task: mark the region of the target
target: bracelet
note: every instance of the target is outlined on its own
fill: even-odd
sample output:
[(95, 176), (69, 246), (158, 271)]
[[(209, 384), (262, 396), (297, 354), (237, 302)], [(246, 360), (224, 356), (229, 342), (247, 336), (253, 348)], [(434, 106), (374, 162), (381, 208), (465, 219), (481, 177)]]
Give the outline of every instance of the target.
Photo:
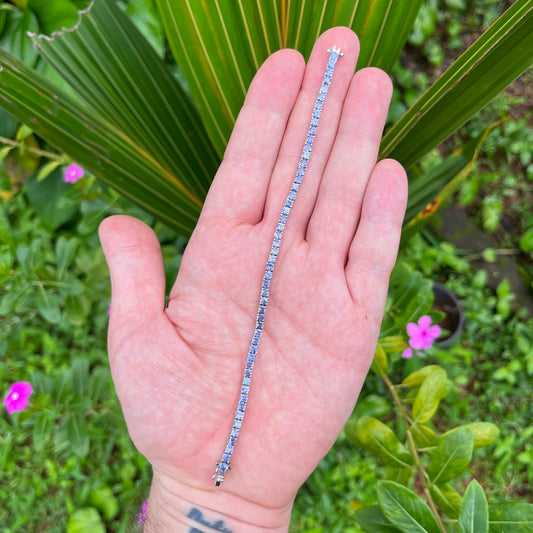
[(271, 282), (286, 222), (296, 198), (307, 169), (318, 127), (320, 117), (331, 82), (334, 70), (338, 57), (344, 55), (338, 48), (326, 49), (330, 55), (319, 92), (315, 102), (308, 132), (296, 174), (276, 227), (261, 287), (260, 299), (257, 313), (255, 329), (248, 353), (237, 407), (230, 435), (221, 459), (217, 464), (213, 478), (217, 487), (224, 481), (226, 472), (231, 469), (230, 462), (239, 434), (247, 405), (253, 370), (255, 360), (262, 335)]

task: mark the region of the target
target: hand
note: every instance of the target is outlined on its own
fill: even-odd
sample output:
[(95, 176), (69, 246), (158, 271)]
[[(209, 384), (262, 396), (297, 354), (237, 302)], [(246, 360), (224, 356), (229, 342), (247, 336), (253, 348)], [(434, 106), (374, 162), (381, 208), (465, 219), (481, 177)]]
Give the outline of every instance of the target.
[[(372, 359), (382, 318), (390, 272), (395, 260), (407, 195), (405, 173), (399, 164), (393, 160), (376, 161), (392, 89), (389, 78), (379, 69), (364, 69), (353, 75), (359, 47), (356, 36), (346, 28), (333, 28), (319, 37), (307, 65), (297, 51), (283, 50), (272, 55), (262, 66), (250, 87), (223, 160), (212, 185), (197, 226), (184, 253), (179, 273), (165, 309), (165, 280), (159, 243), (152, 230), (137, 220), (122, 216), (106, 219), (99, 230), (112, 278), (112, 307), (108, 349), (113, 377), (132, 440), (153, 466), (154, 476), (149, 511), (172, 514), (177, 522), (190, 507), (202, 508), (205, 515), (224, 516), (227, 527), (242, 521), (250, 526), (286, 530), (296, 491), (332, 445), (352, 411)], [(243, 424), (225, 483), (216, 488), (211, 477), (225, 447), (234, 416), (245, 361), (254, 328), (261, 283), (276, 223), (296, 172), (314, 103), (329, 56), (325, 50), (335, 45), (345, 53), (338, 60), (304, 181), (287, 223), (272, 282), (266, 319)]]

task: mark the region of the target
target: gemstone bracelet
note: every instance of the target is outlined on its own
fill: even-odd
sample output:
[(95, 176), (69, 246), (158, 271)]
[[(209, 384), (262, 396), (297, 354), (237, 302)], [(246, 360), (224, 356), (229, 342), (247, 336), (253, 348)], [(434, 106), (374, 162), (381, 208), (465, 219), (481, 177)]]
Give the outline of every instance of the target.
[(239, 434), (247, 404), (254, 364), (262, 334), (269, 297), (270, 286), (278, 254), (285, 225), (306, 172), (317, 130), (320, 117), (331, 82), (333, 73), (338, 57), (343, 55), (339, 48), (327, 49), (330, 56), (317, 98), (315, 102), (308, 132), (296, 175), (278, 221), (262, 282), (260, 298), (256, 320), (256, 325), (248, 353), (237, 407), (231, 432), (221, 460), (216, 463), (216, 469), (213, 477), (217, 487), (221, 484), (227, 471), (231, 469), (230, 462)]

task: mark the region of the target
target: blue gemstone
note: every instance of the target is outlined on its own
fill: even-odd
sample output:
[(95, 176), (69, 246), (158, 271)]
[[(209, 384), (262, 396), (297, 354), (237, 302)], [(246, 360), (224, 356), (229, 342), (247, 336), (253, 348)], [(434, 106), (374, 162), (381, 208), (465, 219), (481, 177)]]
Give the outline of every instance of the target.
[(270, 284), (270, 281), (268, 280), (264, 280), (263, 283), (263, 288), (269, 288)]
[[(243, 412), (244, 412), (246, 407), (246, 402), (244, 401), (240, 401), (238, 405), (238, 409)], [(233, 421), (236, 422), (238, 421)]]
[(253, 370), (253, 361), (249, 360), (246, 363), (245, 369), (246, 368), (248, 370)]
[(317, 109), (315, 109), (313, 113), (313, 117), (318, 118), (320, 118), (321, 114), (321, 110)]
[(315, 103), (315, 109), (320, 109), (320, 111), (323, 107), (323, 101), (319, 100)]
[(318, 126), (319, 120), (315, 117), (314, 116), (311, 120), (311, 125), (314, 126)]
[(237, 410), (235, 414), (235, 420), (239, 420), (242, 421), (244, 414), (243, 412)]
[(297, 195), (295, 191), (291, 191), (289, 194), (288, 198), (292, 200), (295, 200)]
[(224, 474), (227, 470), (229, 465), (227, 464), (222, 463), (218, 465), (218, 471), (220, 474)]
[(290, 208), (291, 208), (294, 202), (293, 200), (289, 199), (287, 199), (285, 203), (285, 206), (289, 207)]
[(255, 355), (257, 353), (257, 349), (256, 347), (252, 345), (249, 350), (249, 354)]
[(299, 190), (299, 184), (294, 182), (293, 183), (291, 187), (291, 191), (295, 192), (296, 194)]
[(230, 454), (223, 454), (222, 459), (223, 462), (225, 463), (229, 463), (230, 459), (231, 459)]
[(287, 216), (289, 215), (290, 211), (290, 209), (289, 209), (285, 207), (284, 207), (282, 211), (282, 215), (283, 214)]
[(225, 449), (224, 454), (232, 455), (231, 454), (233, 453), (234, 449), (235, 448), (228, 443)]
[(246, 404), (248, 398), (247, 394), (241, 394), (240, 399), (240, 404)]
[(317, 128), (315, 127), (310, 127), (309, 130), (309, 134), (314, 135), (312, 136), (316, 135), (317, 131)]
[(306, 160), (301, 159), (299, 164), (300, 168), (305, 169), (306, 169), (307, 165), (308, 165), (308, 161)]
[(339, 58), (338, 57), (338, 53), (339, 52), (334, 51), (330, 52), (330, 60), (335, 59)]
[(297, 176), (294, 181), (296, 182), (294, 183), (300, 184), (302, 182), (303, 178), (303, 176)]
[(242, 424), (241, 425), (241, 421), (237, 420), (234, 420), (234, 422), (233, 427), (237, 429), (240, 429)]
[(243, 384), (249, 386), (250, 386), (251, 382), (251, 379), (248, 377), (244, 377), (243, 380)]
[(267, 264), (267, 268), (269, 271), (273, 271), (274, 269), (275, 263), (270, 261), (268, 261)]
[(251, 369), (246, 369), (244, 375), (246, 378), (250, 378), (251, 380), (252, 374), (252, 373)]
[(234, 427), (233, 427), (231, 431), (231, 432), (230, 436), (236, 438), (238, 437), (239, 433), (239, 429)]
[(229, 441), (232, 446), (236, 446), (235, 445), (237, 441), (237, 439), (235, 437), (231, 436), (229, 440)]
[(249, 392), (249, 385), (247, 385), (243, 383), (241, 387), (241, 394), (248, 394)]
[(272, 272), (270, 271), (266, 271), (264, 275), (265, 279), (270, 280), (272, 277)]

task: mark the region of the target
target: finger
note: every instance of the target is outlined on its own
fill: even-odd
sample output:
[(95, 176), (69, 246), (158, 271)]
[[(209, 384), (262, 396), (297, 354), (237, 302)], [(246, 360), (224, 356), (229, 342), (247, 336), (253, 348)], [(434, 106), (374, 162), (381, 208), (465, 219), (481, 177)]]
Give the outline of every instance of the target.
[(313, 108), (322, 83), (325, 70), (329, 57), (327, 50), (335, 46), (340, 48), (344, 55), (338, 59), (330, 88), (322, 110), (316, 136), (308, 166), (290, 216), (290, 221), (285, 230), (285, 240), (304, 237), (306, 226), (315, 201), (319, 183), (333, 144), (343, 103), (354, 72), (359, 51), (359, 43), (355, 34), (348, 28), (338, 27), (327, 31), (319, 37), (314, 47), (307, 65), (301, 91), (292, 113), (282, 145), (267, 198), (266, 215), (274, 224), (280, 213), (296, 173), (309, 127)]
[(336, 138), (319, 190), (316, 203), (307, 228), (306, 240), (321, 253), (338, 260), (340, 264), (345, 265), (349, 247), (353, 239), (359, 219), (362, 200), (372, 170), (375, 166), (392, 91), (392, 85), (387, 75), (380, 69), (371, 68), (361, 70), (354, 76), (346, 97)]
[(300, 87), (305, 65), (302, 55), (293, 50), (282, 50), (275, 53), (266, 60), (252, 81), (225, 152), (224, 158), (215, 177), (203, 209), (202, 217), (219, 217), (236, 219), (243, 222), (257, 223), (263, 215), (266, 192), (286, 125)]
[(383, 160), (378, 163), (372, 173), (364, 196), (358, 228), (351, 246), (345, 271), (348, 285), (352, 295), (371, 316), (380, 317), (385, 303), (390, 273), (395, 263), (407, 199), (407, 181), (405, 171), (399, 163), (393, 160)]
[(99, 234), (102, 245), (110, 271), (112, 288), (111, 319), (115, 326), (126, 326), (129, 331), (134, 330), (158, 314), (163, 313), (165, 302), (165, 280), (163, 264), (159, 241), (153, 231), (147, 225), (136, 219), (125, 216), (114, 216), (104, 220), (100, 225)]

